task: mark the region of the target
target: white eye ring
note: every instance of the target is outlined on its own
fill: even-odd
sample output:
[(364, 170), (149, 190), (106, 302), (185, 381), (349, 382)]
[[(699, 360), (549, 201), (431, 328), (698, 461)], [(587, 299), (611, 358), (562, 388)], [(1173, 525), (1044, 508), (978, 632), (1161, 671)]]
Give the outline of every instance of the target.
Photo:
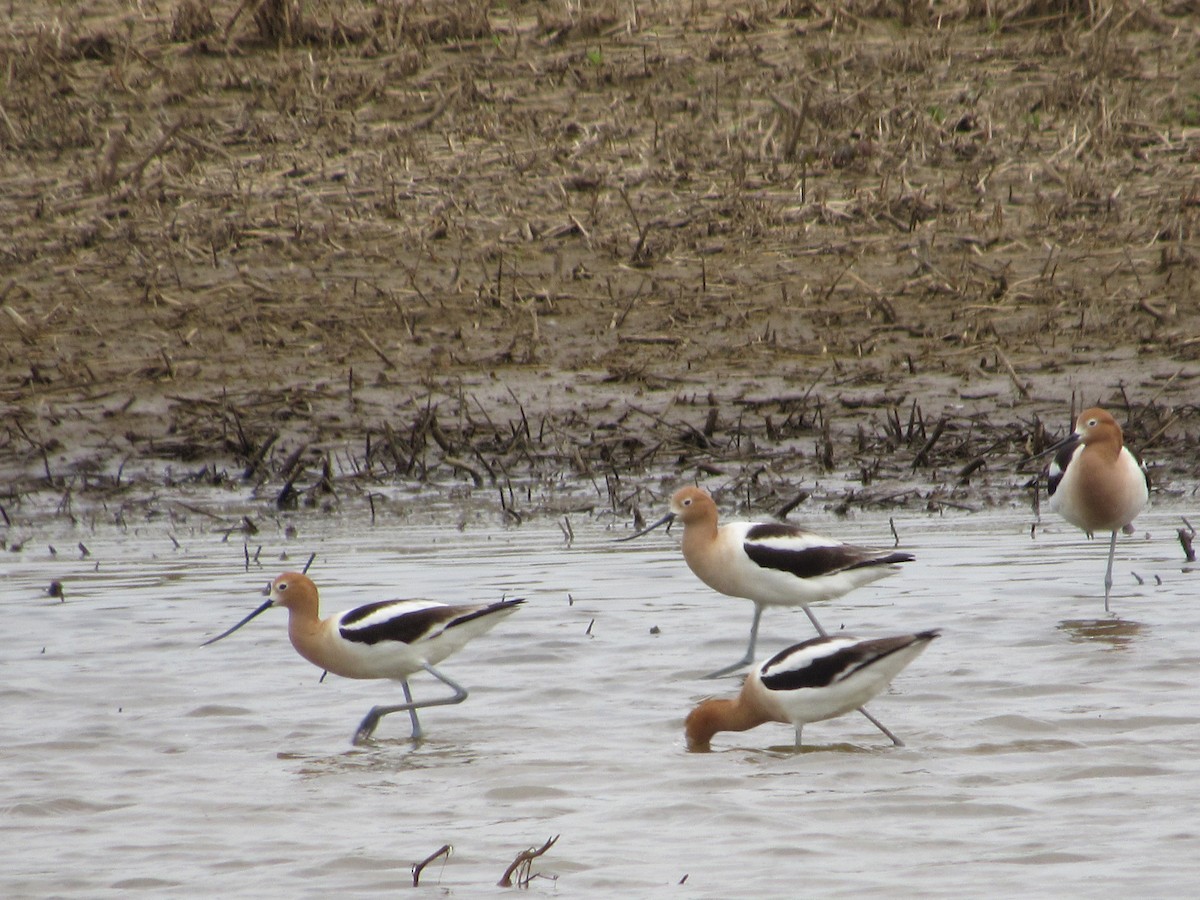
[(282, 582), (277, 585), (277, 588), (280, 592), (286, 590), (288, 586), (288, 582)]
[(1098, 420), (1094, 418), (1087, 421), (1087, 427), (1094, 427), (1098, 425)]
[(686, 507), (686, 506), (690, 506), (692, 502), (692, 498), (687, 498), (683, 500), (682, 505)]

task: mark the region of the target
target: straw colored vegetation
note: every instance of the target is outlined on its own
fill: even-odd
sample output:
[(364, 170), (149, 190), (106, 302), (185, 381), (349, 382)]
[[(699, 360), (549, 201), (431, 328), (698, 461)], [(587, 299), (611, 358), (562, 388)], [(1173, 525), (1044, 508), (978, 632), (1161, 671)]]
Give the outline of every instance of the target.
[(647, 472), (729, 486), (768, 508), (821, 480), (837, 503), (983, 504), (1010, 495), (1019, 458), (1068, 426), (1073, 405), (1108, 405), (1170, 491), (1197, 477), (1200, 383), (1197, 222), (1200, 211), (1200, 9), (1195, 2), (715, 2), (507, 3), (329, 0), (26, 0), (0, 9), (0, 463), (9, 511), (32, 492), (112, 494), (167, 482), (252, 483), (281, 504), (331, 501), (394, 481), (487, 491), (515, 517), (566, 492), (620, 512), (661, 501), (643, 493)]

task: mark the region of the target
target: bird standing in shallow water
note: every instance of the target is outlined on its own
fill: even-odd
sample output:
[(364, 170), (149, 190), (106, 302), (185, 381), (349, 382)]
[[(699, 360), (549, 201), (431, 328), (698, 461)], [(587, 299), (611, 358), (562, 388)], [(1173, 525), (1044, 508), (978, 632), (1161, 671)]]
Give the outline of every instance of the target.
[(900, 570), (898, 564), (915, 560), (910, 553), (876, 550), (850, 545), (786, 523), (731, 522), (718, 527), (718, 511), (710, 494), (697, 487), (684, 487), (672, 495), (669, 513), (653, 524), (621, 540), (631, 540), (678, 518), (684, 523), (682, 550), (687, 565), (705, 584), (726, 595), (752, 600), (755, 608), (747, 651), (740, 661), (709, 674), (708, 678), (721, 677), (753, 662), (762, 610), (766, 606), (801, 606), (821, 636), (828, 636), (809, 608), (809, 604), (836, 598), (858, 587)]
[[(784, 650), (751, 671), (736, 699), (705, 699), (688, 715), (685, 726), (688, 748), (694, 750), (707, 750), (713, 735), (721, 731), (744, 731), (770, 721), (792, 724), (795, 728), (795, 747), (800, 748), (804, 724), (834, 718), (860, 706), (884, 690), (894, 677), (920, 654), (939, 633), (936, 629), (913, 634), (861, 641), (846, 636), (814, 638)], [(897, 746), (903, 742), (891, 735)]]
[(1109, 413), (1098, 407), (1081, 412), (1071, 435), (1045, 452), (1056, 452), (1047, 472), (1048, 489), (1052, 508), (1070, 523), (1084, 530), (1090, 539), (1097, 532), (1112, 532), (1105, 579), (1105, 611), (1109, 611), (1113, 564), (1118, 530), (1132, 531), (1132, 523), (1147, 503), (1149, 492), (1148, 474), (1124, 444), (1122, 428)]
[[(524, 600), (504, 600), (489, 604), (451, 605), (429, 600), (393, 600), (371, 603), (320, 620), (319, 613), (319, 593), (313, 581), (303, 574), (289, 572), (276, 577), (269, 589), (270, 599), (234, 626), (203, 644), (211, 644), (231, 634), (274, 605), (284, 607), (289, 611), (288, 629), (290, 641), (301, 656), (328, 672), (354, 679), (392, 679), (401, 681), (406, 700), (405, 704), (373, 707), (359, 725), (352, 742), (358, 744), (370, 739), (381, 718), (394, 712), (409, 711), (414, 740), (423, 736), (416, 712), (419, 708), (460, 703), (469, 695), (465, 688), (432, 667), (475, 637), (488, 631), (500, 620), (515, 611)], [(454, 690), (453, 696), (417, 703), (413, 700), (407, 677), (423, 669)]]

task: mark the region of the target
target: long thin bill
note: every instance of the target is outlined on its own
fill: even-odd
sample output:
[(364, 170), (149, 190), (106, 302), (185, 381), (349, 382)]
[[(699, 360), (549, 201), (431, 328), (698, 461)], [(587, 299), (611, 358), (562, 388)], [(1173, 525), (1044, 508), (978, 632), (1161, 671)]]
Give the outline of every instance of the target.
[(675, 513), (668, 513), (664, 517), (650, 525), (631, 535), (616, 539), (616, 542), (622, 542), (632, 540), (642, 536), (663, 525), (672, 523), (675, 517)]
[(1019, 461), (1018, 468), (1023, 467), (1027, 464), (1053, 454), (1066, 447), (1077, 445), (1080, 441), (1080, 435), (1072, 431), (1071, 434), (1047, 447), (1042, 451)]
[(268, 609), (273, 605), (273, 600), (268, 600), (236, 624), (221, 634), (211, 639), (204, 642), (201, 646), (206, 646), (222, 639), (231, 634)]

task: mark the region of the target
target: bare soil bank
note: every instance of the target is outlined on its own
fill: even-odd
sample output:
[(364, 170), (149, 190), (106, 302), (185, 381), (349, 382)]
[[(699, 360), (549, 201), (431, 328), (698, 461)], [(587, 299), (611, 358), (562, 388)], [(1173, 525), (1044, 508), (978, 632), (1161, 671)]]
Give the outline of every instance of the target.
[(1167, 492), (1189, 494), (1200, 475), (1200, 311), (1197, 300), (1200, 133), (1200, 17), (1195, 3), (1014, 3), (998, 18), (983, 3), (600, 3), (581, 16), (576, 3), (196, 2), (59, 4), (32, 0), (0, 10), (0, 406), (0, 465), (7, 513), (46, 493), (113, 502), (191, 483), (245, 485), (280, 505), (333, 502), (399, 483), (421, 496), (482, 492), (513, 516), (592, 504), (624, 516), (693, 478), (769, 509), (815, 487), (825, 503), (984, 506), (1020, 496), (1019, 460), (1068, 428), (1072, 409), (1098, 402), (1113, 410)]

